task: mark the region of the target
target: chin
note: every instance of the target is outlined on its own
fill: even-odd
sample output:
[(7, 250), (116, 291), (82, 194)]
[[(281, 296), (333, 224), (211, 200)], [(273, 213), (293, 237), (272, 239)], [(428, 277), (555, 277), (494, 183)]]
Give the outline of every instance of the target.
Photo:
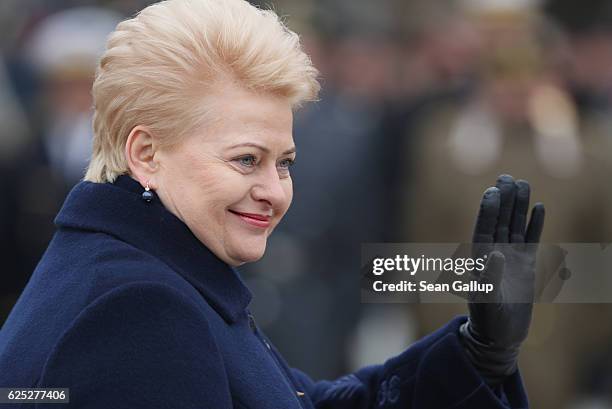
[(243, 245), (239, 248), (236, 248), (235, 251), (232, 251), (232, 258), (242, 264), (248, 263), (255, 262), (262, 258), (265, 252), (266, 246), (265, 242), (263, 245), (259, 244), (254, 244), (251, 246), (247, 245)]

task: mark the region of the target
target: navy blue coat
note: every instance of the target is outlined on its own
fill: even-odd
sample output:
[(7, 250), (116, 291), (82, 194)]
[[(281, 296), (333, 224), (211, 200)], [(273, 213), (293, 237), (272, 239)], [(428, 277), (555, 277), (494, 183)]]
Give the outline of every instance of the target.
[(156, 201), (148, 204), (141, 200), (142, 187), (128, 176), (122, 176), (113, 184), (80, 183), (71, 192), (56, 219), (58, 230), (0, 333), (0, 387), (70, 387), (70, 408), (128, 409), (179, 408), (223, 409), (236, 408), (262, 409), (365, 408), (525, 408), (527, 401), (518, 371), (495, 391), (486, 385), (467, 359), (458, 338), (458, 327), (466, 319), (461, 316), (381, 365), (370, 366), (334, 381), (314, 381), (298, 370), (290, 368), (258, 327), (248, 310), (251, 294), (236, 271), (216, 257), (196, 239), (185, 225)]

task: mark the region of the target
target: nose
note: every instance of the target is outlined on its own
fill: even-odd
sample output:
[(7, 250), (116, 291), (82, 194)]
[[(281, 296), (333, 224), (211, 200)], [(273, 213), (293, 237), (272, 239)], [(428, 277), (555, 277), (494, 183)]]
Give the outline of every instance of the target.
[(291, 180), (285, 181), (280, 178), (277, 170), (275, 166), (262, 170), (256, 183), (251, 190), (251, 194), (254, 200), (267, 202), (272, 208), (281, 208), (285, 207), (285, 203), (288, 199), (286, 191), (286, 188), (283, 187), (283, 183), (291, 183)]

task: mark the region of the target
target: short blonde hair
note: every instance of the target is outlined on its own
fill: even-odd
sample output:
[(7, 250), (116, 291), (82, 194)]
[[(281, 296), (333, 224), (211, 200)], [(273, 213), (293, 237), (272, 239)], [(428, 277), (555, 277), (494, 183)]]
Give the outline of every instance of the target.
[(108, 39), (106, 50), (98, 65), (93, 86), (94, 112), (93, 124), (94, 136), (92, 157), (84, 180), (95, 182), (113, 182), (116, 177), (129, 171), (124, 149), (129, 132), (137, 125), (146, 125), (162, 145), (172, 145), (204, 121), (207, 114), (195, 108), (197, 99), (201, 99), (214, 84), (228, 78), (252, 91), (271, 93), (287, 99), (293, 108), (317, 98), (320, 86), (317, 80), (318, 72), (302, 49), (298, 35), (288, 29), (273, 11), (261, 10), (243, 0), (166, 0), (145, 8), (133, 18), (120, 23)]

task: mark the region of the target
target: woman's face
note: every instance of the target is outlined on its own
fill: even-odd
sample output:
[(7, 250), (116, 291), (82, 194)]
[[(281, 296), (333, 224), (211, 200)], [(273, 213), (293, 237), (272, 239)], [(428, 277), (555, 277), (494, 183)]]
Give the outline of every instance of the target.
[(165, 207), (185, 223), (197, 238), (222, 260), (233, 266), (258, 260), (265, 251), (267, 238), (287, 211), (292, 199), (292, 182), (289, 169), (295, 158), (295, 148), (292, 135), (292, 111), (289, 102), (281, 98), (266, 94), (260, 95), (234, 87), (227, 87), (212, 98), (213, 123), (186, 138), (174, 147), (162, 149), (155, 154), (160, 167), (155, 177), (156, 192)]

